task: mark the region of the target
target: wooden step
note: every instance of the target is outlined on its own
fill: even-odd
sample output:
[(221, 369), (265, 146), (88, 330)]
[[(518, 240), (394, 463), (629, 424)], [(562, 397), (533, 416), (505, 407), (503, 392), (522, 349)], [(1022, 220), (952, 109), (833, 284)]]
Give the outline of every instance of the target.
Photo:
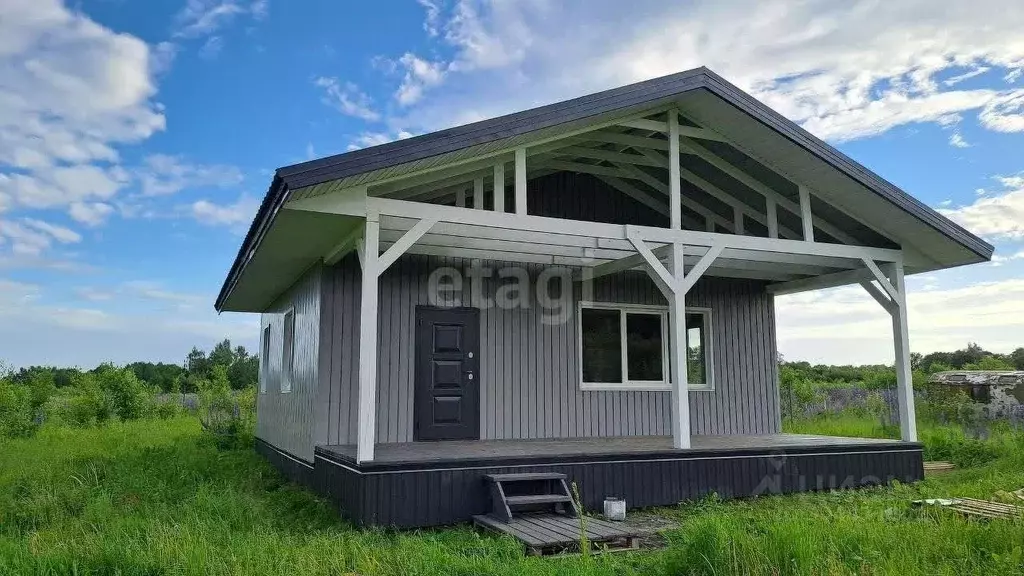
[(562, 480), (566, 479), (566, 475), (561, 473), (519, 473), (517, 474), (490, 474), (483, 476), (487, 481), (494, 482), (520, 482), (546, 480)]
[(535, 495), (506, 496), (506, 503), (510, 506), (527, 505), (544, 504), (567, 503), (572, 501), (570, 496), (563, 494), (539, 494)]

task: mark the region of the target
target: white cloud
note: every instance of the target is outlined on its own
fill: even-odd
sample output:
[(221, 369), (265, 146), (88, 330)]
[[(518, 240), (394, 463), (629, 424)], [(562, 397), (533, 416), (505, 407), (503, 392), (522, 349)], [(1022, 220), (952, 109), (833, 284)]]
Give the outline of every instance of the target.
[(1009, 262), (1019, 260), (1024, 260), (1024, 250), (1021, 250), (1008, 256), (1003, 256), (999, 254), (994, 254), (991, 259), (991, 266), (995, 267), (999, 267)]
[(20, 221), (6, 220), (0, 220), (0, 238), (4, 238), (11, 246), (11, 250), (14, 255), (37, 257), (45, 250), (50, 247), (54, 240), (63, 244), (76, 243), (81, 241), (81, 235), (67, 228), (32, 218), (25, 218)]
[[(600, 0), (584, 2), (458, 0), (449, 9), (427, 10), (427, 30), (444, 30), (432, 41), (444, 43), (436, 51), (453, 55), (434, 64), (436, 98), (425, 98), (413, 82), (408, 101), (416, 103), (395, 121), (418, 130), (432, 130), (703, 65), (709, 67), (820, 136), (838, 141), (867, 137), (912, 123), (951, 124), (969, 113), (977, 113), (984, 127), (1001, 130), (1023, 130), (1020, 94), (1011, 90), (961, 90), (958, 85), (969, 77), (990, 70), (1006, 72), (1020, 68), (1024, 60), (1024, 43), (1017, 41), (1017, 31), (1024, 27), (1024, 5), (988, 0), (971, 3), (923, 0), (884, 3), (868, 0), (840, 3), (818, 0), (794, 4), (785, 0), (672, 3), (640, 0), (628, 3)], [(938, 76), (967, 69), (944, 82)]]
[(114, 210), (112, 205), (100, 202), (91, 203), (79, 202), (74, 202), (70, 207), (68, 212), (72, 219), (83, 224), (93, 227), (102, 225)]
[(440, 84), (443, 80), (446, 72), (444, 63), (438, 62), (433, 62), (422, 59), (411, 53), (406, 53), (399, 59), (398, 63), (405, 71), (403, 81), (394, 95), (400, 105), (407, 106), (416, 103), (422, 97), (424, 90)]
[(200, 305), (208, 300), (206, 296), (169, 290), (159, 282), (149, 281), (131, 281), (123, 284), (120, 290), (121, 293), (136, 297), (174, 304), (179, 308), (193, 308)]
[(403, 130), (399, 130), (393, 133), (385, 132), (363, 132), (353, 139), (346, 148), (350, 151), (383, 144), (396, 140), (404, 139), (413, 136), (413, 133)]
[(949, 78), (943, 82), (947, 86), (953, 86), (968, 79), (981, 75), (990, 70), (992, 68), (985, 66), (981, 66), (958, 75)]
[(381, 114), (373, 109), (372, 99), (366, 94), (358, 89), (356, 85), (350, 82), (340, 84), (336, 78), (324, 77), (318, 77), (314, 83), (325, 91), (323, 102), (344, 114), (372, 122), (380, 120)]
[(441, 3), (437, 0), (416, 0), (425, 9), (426, 15), (424, 23), (424, 29), (430, 37), (435, 37), (439, 34), (439, 30), (441, 10)]
[(173, 35), (180, 37), (190, 38), (212, 34), (233, 20), (240, 15), (245, 14), (248, 10), (239, 3), (228, 0), (188, 0), (185, 6), (178, 14), (175, 19), (177, 28)]
[[(259, 319), (251, 315), (216, 315), (212, 309), (213, 295), (178, 293), (151, 282), (134, 283), (139, 290), (133, 291), (131, 282), (113, 289), (78, 289), (75, 294), (89, 302), (82, 306), (50, 300), (40, 287), (0, 278), (0, 338), (3, 360), (18, 366), (37, 364), (92, 367), (102, 361), (125, 363), (143, 359), (179, 363), (194, 344), (206, 349), (226, 337), (251, 349), (255, 346), (259, 328)], [(127, 309), (126, 302), (147, 300), (169, 304), (173, 313), (160, 309)]]
[(128, 184), (130, 177), (126, 171), (116, 166), (108, 168), (89, 164), (55, 167), (26, 174), (16, 173), (8, 175), (0, 174), (0, 192), (5, 194), (17, 203), (26, 207), (40, 209), (60, 207), (76, 202), (91, 199), (108, 200)]
[(74, 231), (64, 227), (39, 220), (26, 217), (23, 221), (30, 226), (49, 235), (61, 243), (77, 243), (81, 241), (81, 235)]
[(69, 11), (57, 0), (18, 0), (5, 3), (0, 21), (0, 66), (4, 79), (0, 86), (0, 174), (4, 165), (27, 170), (43, 170), (59, 163), (83, 164), (95, 161), (116, 161), (118, 157), (115, 147), (120, 144), (138, 142), (165, 128), (165, 120), (160, 107), (151, 100), (156, 91), (151, 79), (153, 56), (145, 43), (132, 36), (114, 33), (80, 14)]
[(232, 204), (217, 204), (208, 200), (200, 200), (193, 203), (190, 208), (191, 215), (201, 223), (214, 226), (227, 226), (237, 230), (240, 225), (249, 225), (256, 212), (260, 203), (257, 199), (244, 195)]
[(189, 163), (183, 157), (161, 154), (154, 154), (145, 158), (145, 166), (138, 171), (142, 194), (148, 196), (155, 196), (173, 194), (187, 188), (198, 188), (209, 187), (228, 188), (240, 184), (243, 179), (241, 172), (235, 166), (221, 165), (201, 165)]
[(219, 36), (209, 36), (199, 50), (199, 56), (204, 59), (209, 60), (215, 59), (219, 54), (223, 48), (224, 44), (223, 38)]
[(959, 132), (953, 132), (949, 139), (949, 144), (954, 147), (959, 148), (966, 148), (971, 147), (971, 144), (966, 141)]
[(88, 287), (77, 287), (74, 291), (76, 295), (85, 300), (93, 302), (102, 302), (112, 300), (115, 296), (115, 292)]
[[(891, 322), (888, 315), (858, 286), (780, 297), (776, 299), (779, 349), (788, 359), (843, 363), (893, 362), (893, 351)], [(1021, 345), (1020, 326), (1024, 325), (1024, 279), (980, 282), (953, 288), (909, 289), (908, 297), (911, 350), (925, 353), (938, 350), (954, 350), (973, 340), (990, 350), (1007, 352)]]
[(995, 177), (1005, 187), (1001, 192), (990, 194), (983, 190), (984, 195), (980, 195), (973, 203), (955, 208), (940, 208), (939, 212), (956, 221), (973, 232), (985, 236), (1001, 238), (1024, 238), (1024, 173), (1015, 175)]
[(1024, 132), (1024, 90), (1019, 90), (999, 95), (978, 115), (983, 126), (992, 130), (1000, 132)]

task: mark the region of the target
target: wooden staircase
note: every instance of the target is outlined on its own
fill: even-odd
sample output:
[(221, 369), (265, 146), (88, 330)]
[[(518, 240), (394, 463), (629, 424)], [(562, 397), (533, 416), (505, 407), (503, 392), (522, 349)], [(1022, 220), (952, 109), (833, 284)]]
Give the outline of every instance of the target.
[(473, 516), (474, 523), (481, 527), (511, 535), (523, 542), (528, 554), (550, 554), (579, 548), (584, 534), (592, 547), (614, 550), (627, 550), (636, 549), (638, 533), (625, 527), (591, 517), (581, 523), (580, 512), (569, 490), (564, 473), (521, 473), (516, 474), (494, 474), (482, 476), (488, 485), (491, 497), (491, 510), (489, 514)]
[(521, 473), (519, 474), (490, 474), (484, 476), (484, 481), (488, 483), (491, 496), (491, 516), (506, 523), (512, 521), (514, 514), (546, 512), (575, 518), (579, 516), (579, 512), (568, 488), (565, 475), (558, 473)]

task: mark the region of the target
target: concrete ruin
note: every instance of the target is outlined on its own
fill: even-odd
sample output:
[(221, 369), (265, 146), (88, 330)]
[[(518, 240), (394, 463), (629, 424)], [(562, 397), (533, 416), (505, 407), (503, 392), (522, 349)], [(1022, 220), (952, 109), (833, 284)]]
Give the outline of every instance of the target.
[(955, 370), (935, 373), (929, 379), (929, 384), (953, 387), (964, 391), (976, 402), (984, 406), (990, 418), (1008, 417), (1016, 411), (1018, 406), (1024, 405), (1024, 371), (976, 371)]

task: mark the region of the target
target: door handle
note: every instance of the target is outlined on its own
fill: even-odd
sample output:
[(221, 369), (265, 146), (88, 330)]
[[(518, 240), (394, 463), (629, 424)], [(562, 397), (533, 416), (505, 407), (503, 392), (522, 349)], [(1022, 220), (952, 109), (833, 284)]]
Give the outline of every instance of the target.
[(468, 380), (473, 380), (474, 378), (474, 374), (471, 372), (469, 372), (467, 376)]

